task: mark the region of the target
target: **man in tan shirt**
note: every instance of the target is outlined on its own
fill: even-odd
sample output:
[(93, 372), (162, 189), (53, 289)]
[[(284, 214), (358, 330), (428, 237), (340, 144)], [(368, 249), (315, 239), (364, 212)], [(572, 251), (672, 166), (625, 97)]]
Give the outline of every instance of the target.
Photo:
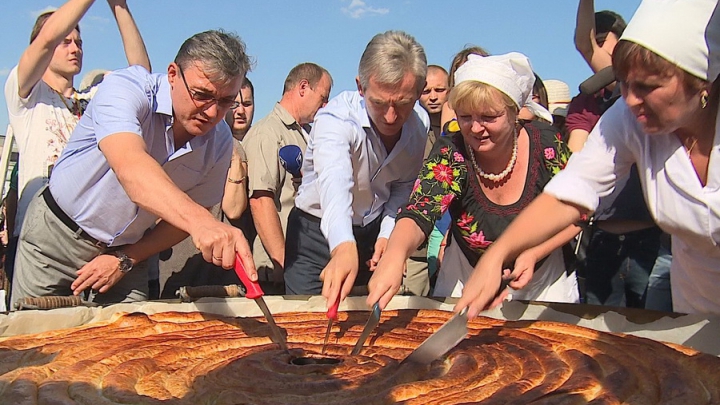
[(425, 157), (428, 156), (432, 148), (437, 137), (441, 136), (442, 129), (441, 126), (441, 115), (443, 106), (447, 100), (449, 89), (448, 81), (449, 77), (447, 72), (443, 67), (436, 65), (428, 65), (428, 68), (425, 87), (420, 97), (419, 101), (423, 108), (428, 112), (431, 122), (431, 130), (428, 135), (428, 139), (425, 152)]
[(333, 80), (327, 70), (313, 63), (303, 63), (294, 67), (289, 73), (285, 81), (282, 98), (275, 106), (271, 113), (256, 123), (247, 134), (243, 142), (248, 158), (248, 166), (250, 206), (258, 237), (254, 242), (253, 254), (260, 280), (282, 283), (285, 251), (285, 236), (288, 215), (294, 204), (299, 178), (295, 178), (282, 167), (279, 157), (279, 151), (283, 146), (296, 145), (304, 152), (307, 145), (308, 130), (303, 127), (312, 122), (317, 111), (327, 103)]

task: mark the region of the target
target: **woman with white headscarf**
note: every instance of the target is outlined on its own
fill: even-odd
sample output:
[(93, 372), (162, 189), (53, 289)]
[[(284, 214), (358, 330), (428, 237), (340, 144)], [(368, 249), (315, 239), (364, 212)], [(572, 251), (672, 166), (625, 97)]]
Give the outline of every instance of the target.
[[(527, 57), (517, 52), (504, 55), (485, 56), (470, 55), (467, 61), (455, 72), (455, 84), (449, 96), (458, 121), (451, 121), (446, 128), (447, 136), (438, 138), (432, 152), (425, 161), (407, 205), (400, 210), (394, 230), (389, 239), (387, 247), (369, 283), (368, 304), (379, 303), (383, 309), (400, 287), (406, 258), (426, 240), (436, 220), (449, 210), (452, 220), (444, 257), (434, 292), (435, 296), (459, 296), (478, 259), (505, 229), (515, 216), (537, 196), (551, 177), (565, 166), (569, 151), (554, 128), (542, 122), (518, 123), (518, 113), (531, 94), (535, 77)], [(523, 253), (515, 265), (519, 268), (536, 270), (533, 282), (517, 280), (510, 283), (511, 288), (523, 285), (524, 289), (511, 292), (514, 299), (526, 299), (561, 302), (577, 302), (579, 298), (575, 276), (566, 274), (561, 247), (579, 232), (577, 228), (570, 226), (548, 241)]]
[(619, 101), (605, 113), (590, 135), (582, 151), (574, 154), (566, 169), (551, 181), (540, 196), (522, 213), (482, 258), (464, 290), (456, 309), (469, 307), (468, 316), (474, 316), (486, 307), (498, 304), (493, 298), (500, 282), (500, 269), (524, 250), (539, 243), (597, 207), (598, 198), (611, 192), (617, 179), (627, 173), (633, 163), (637, 165), (646, 202), (657, 224), (672, 236), (673, 261), (671, 267), (671, 283), (674, 312), (720, 314), (720, 123), (718, 119), (720, 91), (720, 13), (717, 0), (644, 0), (627, 27), (613, 54), (613, 67), (620, 84), (624, 101)]

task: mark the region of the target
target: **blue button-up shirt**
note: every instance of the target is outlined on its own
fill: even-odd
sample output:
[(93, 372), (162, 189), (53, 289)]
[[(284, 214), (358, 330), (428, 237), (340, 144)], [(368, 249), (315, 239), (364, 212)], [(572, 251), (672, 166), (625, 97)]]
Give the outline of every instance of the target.
[(159, 217), (142, 209), (131, 201), (98, 146), (100, 141), (110, 135), (123, 132), (133, 133), (143, 138), (148, 152), (163, 168), (176, 185), (200, 205), (210, 207), (220, 202), (232, 152), (232, 136), (229, 128), (223, 120), (205, 135), (193, 137), (188, 143), (176, 149), (172, 129), (173, 111), (167, 74), (151, 74), (141, 67), (133, 66), (112, 73), (105, 78), (72, 135), (53, 170), (49, 186), (58, 204), (82, 229), (95, 238), (112, 246), (136, 243)]
[(421, 166), (430, 123), (428, 115), (418, 103), (402, 128), (400, 139), (389, 155), (379, 135), (372, 128), (363, 97), (357, 92), (342, 92), (317, 113), (304, 157), (303, 168), (303, 181), (295, 201), (297, 207), (308, 213), (321, 218), (321, 230), (327, 239), (331, 251), (341, 243), (354, 240), (352, 225), (364, 226), (383, 215), (379, 237), (388, 237), (394, 227), (395, 217), (400, 206), (407, 201)]

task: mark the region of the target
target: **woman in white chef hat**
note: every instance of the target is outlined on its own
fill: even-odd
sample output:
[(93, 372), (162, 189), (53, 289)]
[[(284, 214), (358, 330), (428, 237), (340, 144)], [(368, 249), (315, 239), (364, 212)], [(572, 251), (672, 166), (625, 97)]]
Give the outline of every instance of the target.
[[(475, 317), (480, 310), (500, 304), (496, 296), (504, 263), (511, 262), (521, 252), (540, 243), (595, 209), (599, 198), (612, 192), (616, 179), (625, 176), (633, 163), (637, 163), (644, 193), (650, 212), (659, 226), (672, 235), (673, 260), (671, 270), (673, 304), (675, 312), (720, 314), (720, 122), (718, 118), (720, 86), (718, 79), (720, 67), (720, 13), (717, 0), (644, 0), (628, 25), (613, 53), (613, 67), (621, 87), (623, 98), (607, 111), (592, 132), (582, 151), (573, 155), (565, 169), (551, 180), (537, 199), (524, 210), (483, 256), (466, 284), (456, 311), (469, 306), (468, 316)], [(532, 278), (532, 268), (511, 275), (523, 284)]]

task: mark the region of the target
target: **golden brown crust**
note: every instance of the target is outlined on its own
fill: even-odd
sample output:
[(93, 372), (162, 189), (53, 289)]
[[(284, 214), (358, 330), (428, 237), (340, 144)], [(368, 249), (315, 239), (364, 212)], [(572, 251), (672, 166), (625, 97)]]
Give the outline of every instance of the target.
[(287, 332), (290, 353), (283, 352), (270, 340), (268, 327), (263, 318), (229, 318), (199, 313), (128, 314), (101, 324), (0, 340), (0, 403), (26, 404), (49, 403), (117, 404), (122, 403), (163, 404), (224, 404), (345, 403), (383, 404), (387, 403), (428, 404), (485, 403), (508, 404), (581, 404), (592, 402), (607, 404), (720, 404), (720, 359), (678, 345), (668, 345), (637, 337), (603, 333), (567, 324), (539, 321), (506, 322), (482, 317), (468, 323), (469, 337), (443, 358), (429, 366), (399, 365), (400, 361), (452, 315), (442, 311), (404, 310), (383, 312), (381, 321), (359, 356), (349, 356), (367, 318), (366, 312), (343, 312), (334, 325), (326, 355), (341, 360), (339, 365), (316, 364), (300, 366), (290, 363), (295, 357), (319, 357), (327, 321), (324, 313), (291, 313), (275, 315), (277, 324)]

